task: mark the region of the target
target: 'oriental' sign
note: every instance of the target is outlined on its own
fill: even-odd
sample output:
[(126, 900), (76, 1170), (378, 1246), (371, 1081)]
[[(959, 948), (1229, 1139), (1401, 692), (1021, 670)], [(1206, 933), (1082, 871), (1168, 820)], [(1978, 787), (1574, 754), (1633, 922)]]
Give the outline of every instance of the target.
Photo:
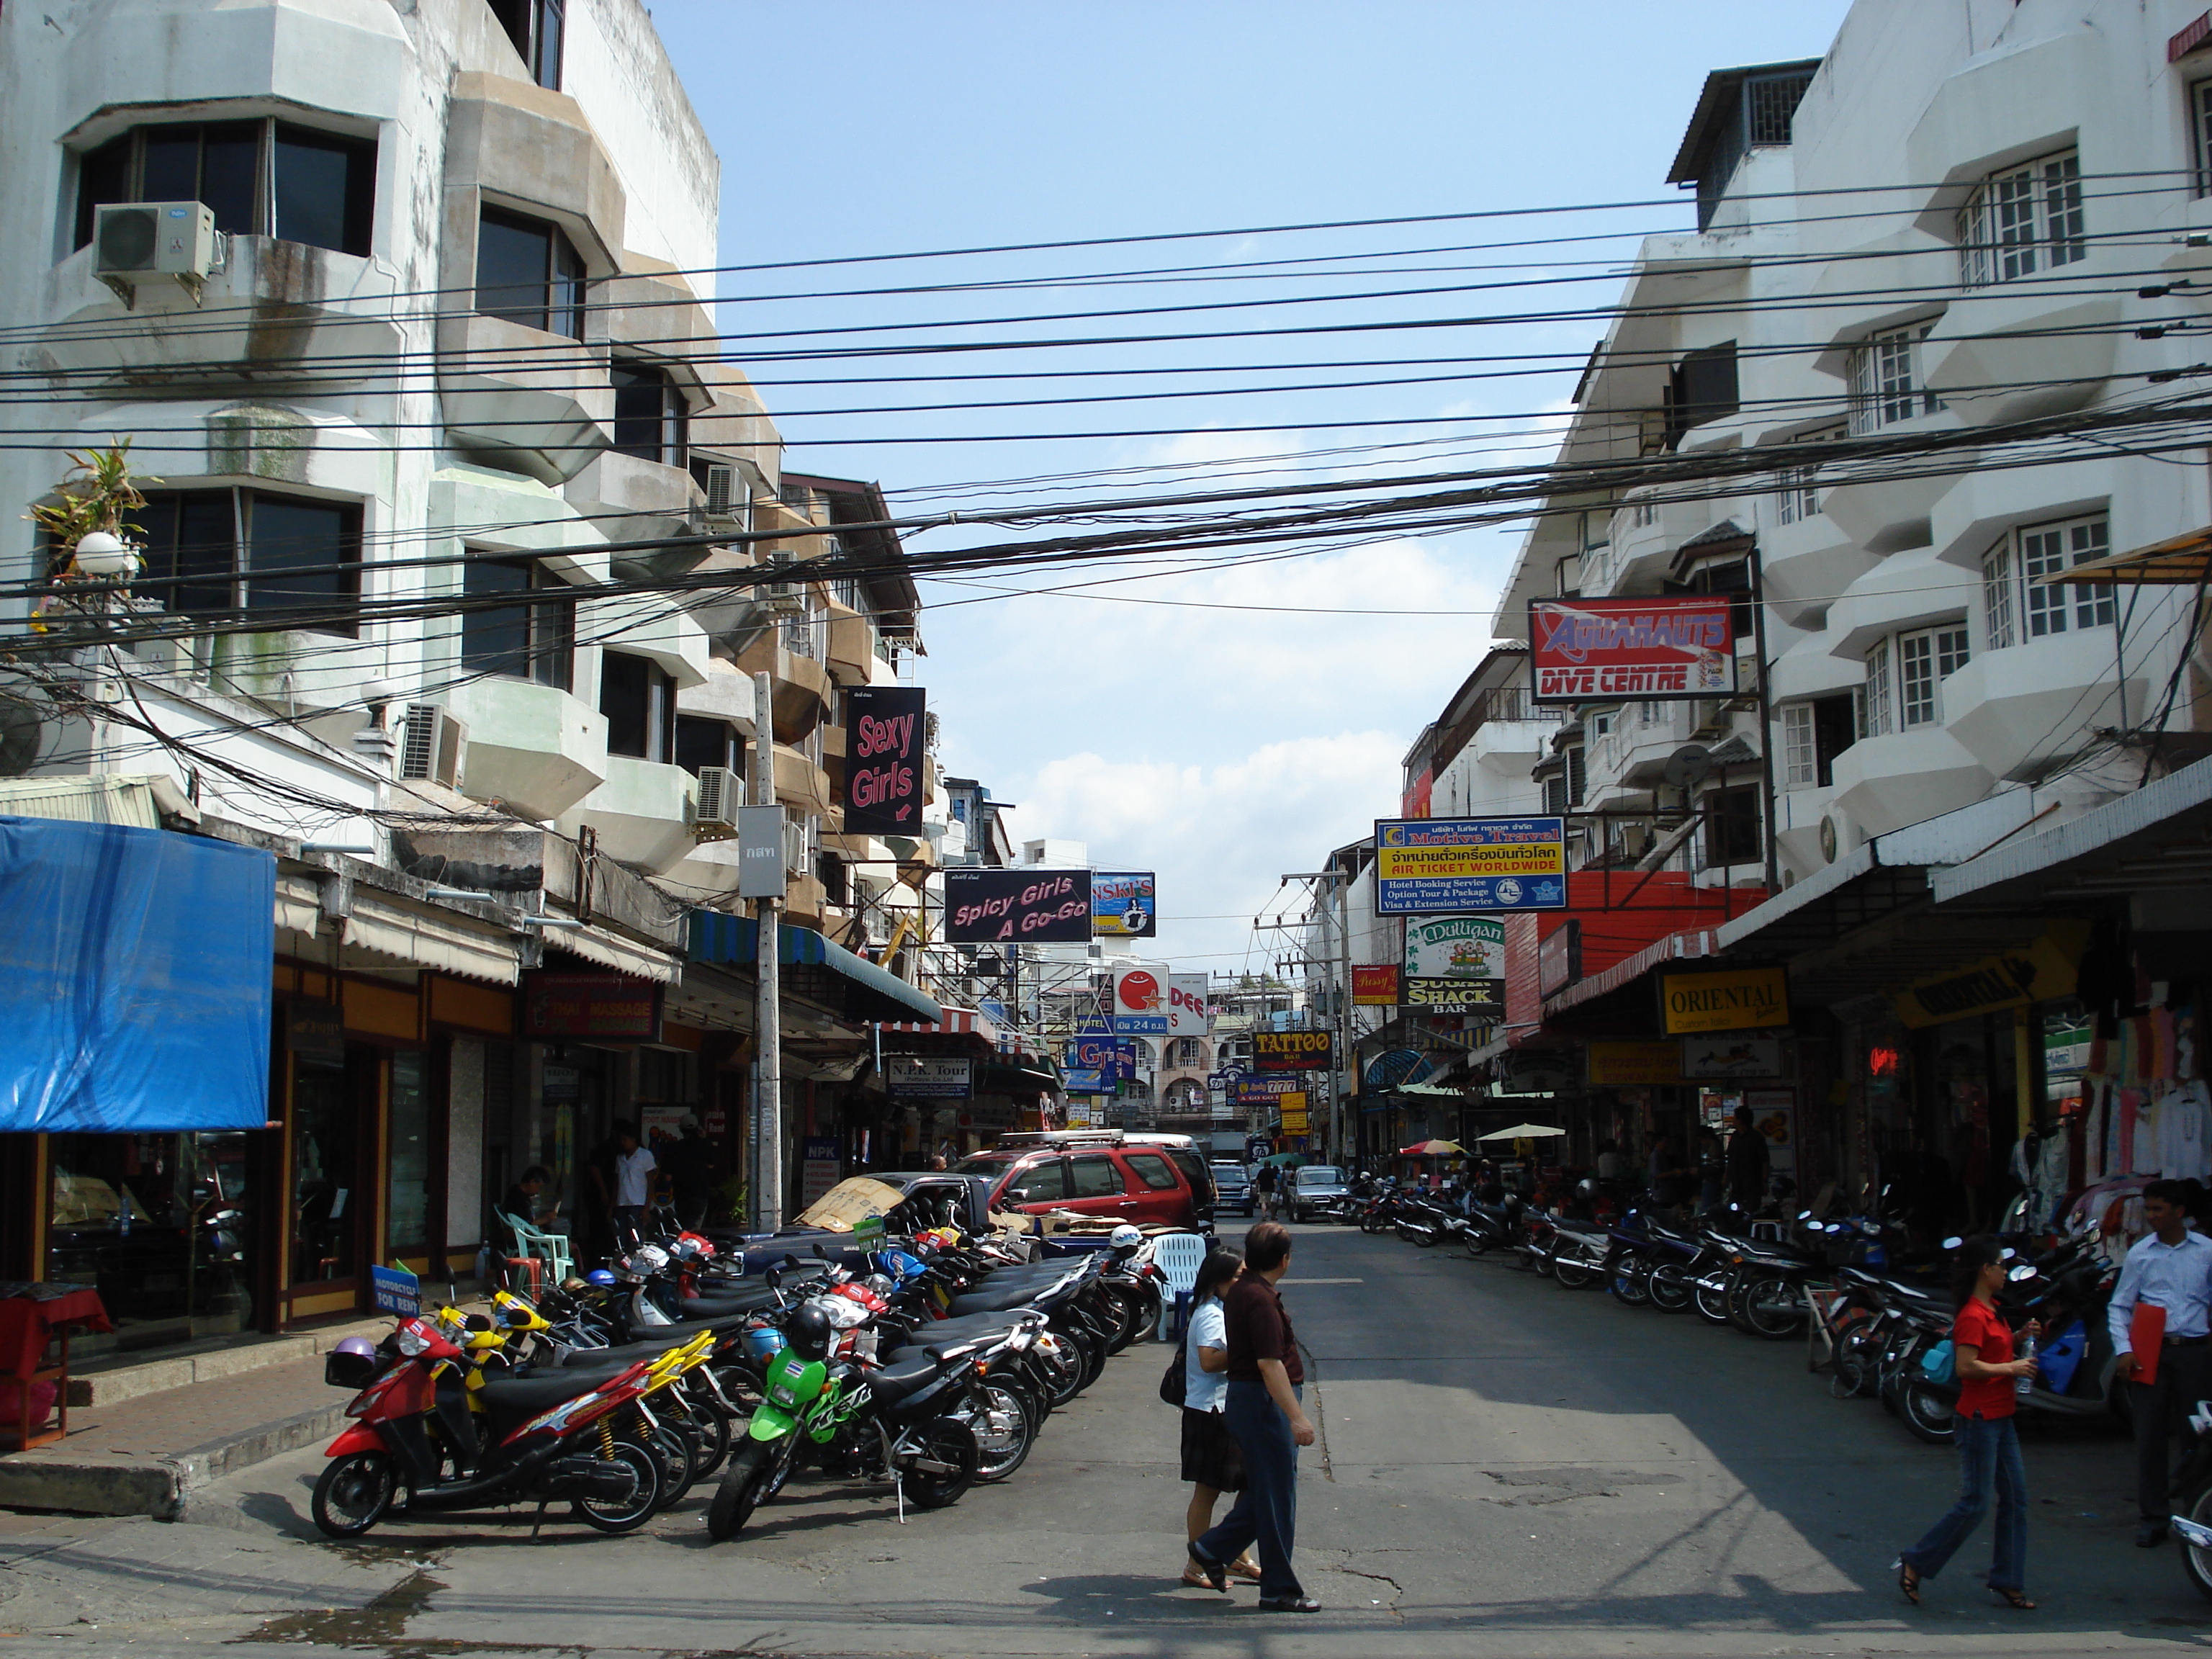
[(847, 834), (919, 836), (926, 765), (924, 722), (926, 694), (920, 687), (858, 686), (844, 692), (847, 710), (844, 826)]
[(1333, 1064), (1333, 1036), (1328, 1031), (1256, 1031), (1252, 1034), (1255, 1069), (1264, 1072), (1328, 1070)]
[(1790, 1024), (1790, 1012), (1786, 970), (1779, 966), (1664, 973), (1659, 976), (1663, 1031), (1671, 1036), (1750, 1030)]
[(1656, 700), (1727, 697), (1736, 692), (1734, 628), (1729, 599), (1723, 595), (1535, 600), (1530, 605), (1531, 672), (1534, 702), (1575, 702), (1618, 697)]

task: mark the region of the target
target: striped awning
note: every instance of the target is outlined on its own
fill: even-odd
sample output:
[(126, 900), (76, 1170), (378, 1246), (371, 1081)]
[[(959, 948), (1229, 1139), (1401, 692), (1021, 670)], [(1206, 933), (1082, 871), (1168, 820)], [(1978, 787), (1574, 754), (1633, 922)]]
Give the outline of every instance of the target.
[(1000, 1027), (979, 1011), (944, 1006), (938, 1022), (900, 1021), (875, 1021), (875, 1028), (880, 1031), (935, 1035), (974, 1035), (997, 1047), (1001, 1036)]

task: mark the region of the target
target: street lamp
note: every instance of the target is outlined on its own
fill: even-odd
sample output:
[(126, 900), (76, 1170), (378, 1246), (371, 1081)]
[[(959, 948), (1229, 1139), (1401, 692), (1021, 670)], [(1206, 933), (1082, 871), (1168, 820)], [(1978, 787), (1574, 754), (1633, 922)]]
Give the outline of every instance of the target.
[(94, 530), (82, 535), (73, 550), (72, 561), (75, 568), (82, 574), (100, 579), (114, 579), (129, 574), (136, 564), (137, 552), (118, 536), (108, 531)]

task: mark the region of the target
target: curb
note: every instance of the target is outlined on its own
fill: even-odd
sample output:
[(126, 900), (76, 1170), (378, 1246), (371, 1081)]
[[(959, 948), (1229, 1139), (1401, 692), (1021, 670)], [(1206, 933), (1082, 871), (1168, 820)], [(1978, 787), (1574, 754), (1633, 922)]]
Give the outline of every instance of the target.
[(94, 1453), (44, 1455), (61, 1449), (42, 1449), (0, 1459), (0, 1509), (25, 1509), (98, 1516), (144, 1516), (167, 1522), (188, 1518), (193, 1491), (275, 1456), (307, 1446), (331, 1434), (343, 1420), (348, 1401), (341, 1401), (165, 1457)]

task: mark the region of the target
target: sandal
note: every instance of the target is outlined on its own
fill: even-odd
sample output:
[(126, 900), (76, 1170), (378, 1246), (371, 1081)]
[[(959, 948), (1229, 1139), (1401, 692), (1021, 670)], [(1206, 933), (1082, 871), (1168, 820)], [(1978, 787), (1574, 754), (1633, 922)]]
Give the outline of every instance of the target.
[(1209, 1582), (1194, 1563), (1186, 1566), (1181, 1577), (1182, 1586), (1192, 1588), (1211, 1588)]
[(1227, 1571), (1229, 1576), (1240, 1581), (1253, 1583), (1261, 1582), (1262, 1575), (1260, 1566), (1248, 1557), (1241, 1557), (1229, 1564)]
[(1921, 1577), (1915, 1566), (1899, 1558), (1893, 1565), (1898, 1571), (1898, 1584), (1899, 1590), (1909, 1603), (1917, 1607), (1920, 1603), (1919, 1589)]
[(2036, 1611), (2038, 1604), (2027, 1597), (2024, 1591), (1990, 1585), (1990, 1589), (2015, 1611)]

